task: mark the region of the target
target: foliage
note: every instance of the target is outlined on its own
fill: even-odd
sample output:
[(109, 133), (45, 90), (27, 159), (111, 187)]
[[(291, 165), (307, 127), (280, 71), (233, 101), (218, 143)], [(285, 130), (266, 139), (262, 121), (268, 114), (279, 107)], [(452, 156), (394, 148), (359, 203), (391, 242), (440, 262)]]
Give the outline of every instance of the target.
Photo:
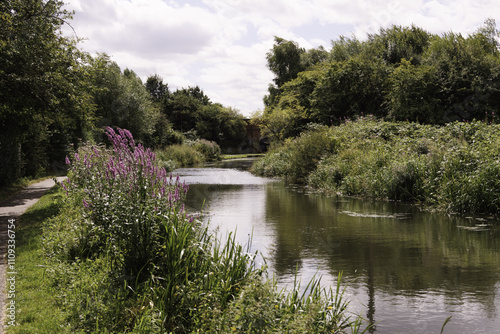
[(300, 47), (296, 42), (286, 40), (279, 37), (275, 37), (275, 43), (272, 50), (268, 52), (266, 56), (269, 69), (275, 74), (274, 83), (278, 89), (285, 83), (295, 78), (299, 72), (303, 71), (303, 67), (301, 63), (301, 55), (306, 51)]
[[(414, 123), (400, 123), (376, 121), (371, 118), (364, 118), (353, 122), (349, 121), (341, 125), (309, 132), (271, 151), (254, 165), (254, 172), (262, 175), (284, 177), (294, 182), (301, 182), (320, 190), (344, 195), (403, 201), (418, 202), (427, 206), (454, 212), (491, 213), (500, 213), (500, 190), (497, 176), (500, 171), (499, 150), (500, 126), (484, 122), (462, 123), (455, 122), (442, 126), (421, 125)], [(329, 140), (333, 148), (317, 150)]]
[(100, 128), (105, 128), (108, 126), (115, 126), (129, 129), (137, 139), (143, 140), (152, 135), (159, 118), (159, 112), (152, 104), (149, 93), (139, 77), (132, 70), (126, 69), (122, 72), (119, 66), (114, 62), (105, 54), (99, 54), (98, 56), (90, 60), (89, 68), (91, 87), (91, 93), (96, 109), (95, 113), (96, 117), (96, 121)]
[(157, 103), (161, 103), (162, 100), (170, 94), (169, 87), (168, 89), (168, 84), (163, 84), (163, 80), (160, 76), (156, 74), (157, 75), (149, 76), (146, 81), (145, 86), (151, 97), (153, 101)]
[(431, 34), (422, 29), (412, 25), (411, 27), (393, 26), (387, 29), (381, 28), (379, 34), (369, 36), (372, 45), (369, 47), (387, 64), (392, 65), (396, 65), (400, 63), (402, 59), (405, 59), (416, 65), (421, 63), (422, 57), (429, 44)]
[(202, 153), (206, 160), (207, 161), (216, 161), (221, 159), (221, 150), (219, 146), (218, 146), (216, 142), (210, 141), (203, 139), (199, 140), (197, 140), (192, 146), (195, 150), (201, 153)]
[(322, 47), (305, 51), (295, 42), (276, 38), (274, 47), (268, 54), (268, 65), (275, 74), (274, 82), (269, 89), (269, 94), (265, 98), (264, 127), (276, 129), (277, 119), (282, 123), (290, 123), (289, 129), (281, 125), (278, 135), (272, 135), (273, 139), (281, 141), (285, 138), (294, 137), (304, 129), (305, 124), (312, 122), (326, 125), (337, 124), (345, 120), (370, 115), (391, 120), (412, 121), (428, 124), (443, 124), (448, 122), (482, 120), (485, 114), (490, 115), (498, 114), (500, 63), (500, 53), (497, 40), (499, 34), (494, 20), (488, 19), (477, 31), (466, 37), (452, 32), (440, 36), (431, 34), (420, 28), (413, 26), (409, 27), (395, 26), (380, 29), (378, 33), (368, 35), (367, 40), (363, 41), (342, 36), (333, 42), (327, 55)]
[(199, 165), (205, 161), (205, 158), (202, 153), (198, 151), (194, 148), (186, 144), (182, 145), (175, 144), (177, 145), (172, 145), (165, 148), (157, 151), (158, 156), (161, 161), (173, 161), (175, 168)]
[(345, 62), (335, 62), (331, 63), (317, 84), (311, 96), (312, 121), (324, 124), (339, 124), (341, 120), (348, 118), (350, 119), (360, 115), (369, 115), (384, 116), (384, 111), (383, 107), (384, 101), (384, 89), (386, 81), (387, 72), (385, 68), (382, 64), (376, 62), (368, 63), (359, 58), (352, 58)]
[(199, 111), (197, 122), (195, 127), (197, 135), (201, 138), (218, 143), (221, 147), (226, 148), (233, 146), (237, 146), (246, 139), (246, 125), (242, 116), (237, 113), (237, 111), (231, 108), (226, 108), (218, 104), (214, 104), (202, 107)]
[[(195, 131), (197, 138), (204, 139), (215, 142), (224, 149), (237, 146), (246, 139), (245, 132), (245, 122), (242, 115), (232, 108), (225, 107), (217, 103), (212, 103), (200, 88), (197, 86), (177, 90), (172, 93), (164, 94), (161, 103), (161, 112), (172, 125), (173, 130), (183, 133)], [(151, 77), (147, 79), (161, 86), (163, 82), (157, 77)]]
[[(46, 274), (55, 294), (55, 300), (63, 307), (67, 332), (130, 333), (147, 333), (233, 332), (238, 328), (258, 329), (262, 333), (274, 332), (278, 328), (325, 332), (330, 329), (341, 333), (348, 328), (357, 333), (361, 324), (360, 318), (351, 319), (346, 313), (347, 304), (338, 287), (336, 294), (323, 292), (318, 281), (311, 281), (303, 294), (298, 286), (288, 292), (278, 292), (274, 281), (262, 281), (265, 268), (257, 269), (254, 265), (255, 254), (250, 254), (247, 248), (237, 244), (232, 233), (222, 240), (184, 212), (182, 199), (187, 187), (166, 174), (165, 170), (156, 165), (155, 154), (136, 144), (129, 131), (107, 128), (107, 135), (114, 146), (110, 149), (94, 146), (86, 146), (79, 149), (71, 163), (69, 178), (62, 185), (68, 195), (60, 214), (49, 220), (43, 228), (43, 243), (48, 262)], [(265, 319), (258, 316), (265, 309)]]
[(96, 258), (105, 253), (109, 260), (126, 275), (138, 276), (141, 271), (145, 274), (154, 272), (153, 263), (157, 263), (164, 253), (160, 252), (162, 241), (165, 237), (163, 224), (168, 223), (160, 217), (173, 213), (183, 215), (182, 199), (188, 188), (172, 178), (168, 178), (164, 169), (155, 165), (155, 153), (136, 144), (131, 134), (128, 130), (115, 131), (108, 127), (107, 134), (114, 147), (112, 153), (104, 148), (92, 147), (82, 149), (75, 155), (68, 181), (62, 184), (72, 199), (83, 204), (84, 208), (81, 216), (84, 220), (79, 229), (80, 244), (75, 246), (82, 251), (74, 255), (74, 259)]
[(64, 36), (61, 27), (72, 19), (72, 13), (63, 9), (64, 3), (58, 0), (1, 1), (0, 8), (0, 187), (5, 187), (22, 177), (35, 178), (52, 173), (65, 173), (64, 157), (84, 141), (102, 142), (104, 129), (108, 126), (116, 126), (129, 129), (139, 141), (152, 147), (162, 147), (183, 141), (183, 135), (178, 132), (194, 131), (197, 125), (201, 128), (203, 122), (214, 120), (218, 125), (207, 140), (215, 140), (224, 147), (238, 146), (244, 132), (244, 122), (241, 115), (229, 108), (220, 107), (221, 111), (206, 117), (201, 117), (201, 106), (212, 105), (209, 99), (198, 87), (179, 90), (171, 94), (167, 86), (158, 75), (151, 76), (145, 84), (130, 68), (123, 70), (104, 53), (94, 57), (79, 50), (76, 46), (79, 40)]
[(339, 144), (338, 140), (330, 135), (328, 128), (321, 126), (314, 130), (303, 132), (297, 139), (288, 141), (281, 147), (275, 150), (271, 150), (266, 156), (255, 163), (252, 168), (257, 174), (268, 176), (280, 176), (285, 177), (291, 182), (304, 182), (307, 176), (316, 166), (318, 162), (323, 156), (334, 153), (337, 149)]
[(36, 177), (42, 175), (54, 165), (63, 161), (68, 145), (85, 136), (90, 128), (93, 108), (83, 82), (85, 72), (81, 61), (85, 56), (75, 47), (76, 41), (63, 36), (59, 32), (61, 26), (71, 18), (70, 13), (62, 9), (63, 2), (40, 0), (20, 1), (16, 0), (2, 3), (0, 15), (2, 24), (0, 30), (0, 187), (14, 181), (20, 177)]
[(440, 101), (438, 93), (439, 89), (438, 76), (434, 67), (428, 66), (415, 66), (405, 59), (401, 59), (401, 65), (392, 72), (388, 79), (390, 88), (386, 94), (389, 112), (387, 116), (393, 120), (418, 122), (420, 121), (434, 124), (443, 122), (443, 117), (440, 106)]
[(341, 275), (339, 275), (335, 292), (331, 288), (327, 290), (320, 287), (320, 280), (312, 279), (305, 289), (301, 289), (300, 282), (295, 281), (295, 286), (291, 292), (284, 289), (277, 291), (276, 282), (270, 281), (256, 281), (244, 287), (239, 296), (229, 307), (227, 311), (220, 316), (211, 315), (210, 328), (207, 332), (214, 333), (230, 333), (234, 332), (245, 333), (342, 333), (349, 329), (353, 333), (359, 333), (361, 329), (361, 322), (359, 318), (354, 322), (346, 313), (348, 303), (343, 296), (345, 289), (341, 290), (340, 283)]

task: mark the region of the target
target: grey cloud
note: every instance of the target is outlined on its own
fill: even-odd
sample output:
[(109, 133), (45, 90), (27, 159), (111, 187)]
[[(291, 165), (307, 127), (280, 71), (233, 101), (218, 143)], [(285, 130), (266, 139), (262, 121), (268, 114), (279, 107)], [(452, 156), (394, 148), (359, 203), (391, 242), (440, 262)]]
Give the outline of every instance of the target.
[(176, 54), (195, 54), (201, 51), (205, 47), (209, 45), (212, 39), (210, 32), (203, 28), (186, 22), (174, 26), (150, 25), (125, 25), (124, 29), (117, 31), (111, 31), (100, 36), (93, 36), (94, 39), (97, 38), (112, 51), (119, 52), (125, 51), (134, 54), (148, 58), (162, 58), (167, 55)]

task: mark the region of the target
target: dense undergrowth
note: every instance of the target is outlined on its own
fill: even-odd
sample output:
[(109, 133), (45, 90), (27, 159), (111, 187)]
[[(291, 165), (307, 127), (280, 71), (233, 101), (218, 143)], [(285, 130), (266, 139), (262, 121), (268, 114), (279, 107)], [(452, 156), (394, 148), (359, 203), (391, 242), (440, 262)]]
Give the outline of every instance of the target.
[(187, 141), (182, 144), (175, 144), (156, 151), (156, 162), (168, 171), (172, 171), (177, 168), (184, 167), (194, 166), (202, 164), (206, 162), (211, 162), (221, 160), (222, 154), (221, 149), (217, 143), (203, 139), (199, 139), (192, 141)]
[[(347, 304), (339, 284), (335, 289), (323, 289), (317, 280), (311, 281), (305, 289), (297, 285), (292, 290), (279, 290), (275, 281), (267, 278), (265, 268), (257, 268), (254, 261), (256, 254), (250, 254), (246, 248), (236, 243), (231, 233), (224, 239), (220, 239), (199, 222), (185, 213), (183, 199), (189, 188), (157, 165), (155, 153), (135, 144), (130, 132), (123, 130), (116, 132), (109, 128), (107, 134), (112, 143), (112, 149), (101, 146), (87, 146), (80, 149), (71, 160), (66, 159), (70, 167), (69, 178), (62, 185), (66, 194), (58, 214), (43, 223), (43, 236), (33, 235), (42, 240), (45, 269), (44, 281), (52, 293), (51, 300), (62, 311), (60, 329), (65, 332), (78, 333), (284, 333), (323, 333), (360, 332), (362, 325), (361, 317), (348, 315)], [(20, 323), (13, 330), (20, 333), (33, 323)]]
[(349, 121), (339, 126), (328, 127), (322, 126), (313, 127), (296, 138), (288, 140), (282, 145), (272, 150), (262, 159), (254, 165), (253, 171), (259, 175), (283, 177), (294, 183), (301, 183), (322, 191), (344, 195), (413, 202), (417, 202), (431, 208), (460, 213), (498, 213), (500, 209), (500, 125), (476, 121), (469, 123), (455, 122), (442, 126), (422, 125), (415, 123), (401, 123), (381, 121), (368, 117), (353, 122)]

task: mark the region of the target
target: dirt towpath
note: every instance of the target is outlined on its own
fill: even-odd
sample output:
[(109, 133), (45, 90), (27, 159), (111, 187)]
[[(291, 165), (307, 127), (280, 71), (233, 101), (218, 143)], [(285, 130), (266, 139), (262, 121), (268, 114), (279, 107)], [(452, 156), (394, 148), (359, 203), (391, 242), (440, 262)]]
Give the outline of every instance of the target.
[[(38, 183), (30, 185), (5, 201), (0, 203), (0, 311), (0, 334), (4, 332), (7, 296), (6, 292), (7, 254), (7, 250), (8, 230), (9, 220), (15, 220), (14, 224), (17, 223), (19, 216), (24, 213), (27, 209), (38, 201), (42, 197), (45, 192), (55, 185), (54, 179), (48, 179)], [(65, 177), (58, 177), (57, 180), (62, 181)]]

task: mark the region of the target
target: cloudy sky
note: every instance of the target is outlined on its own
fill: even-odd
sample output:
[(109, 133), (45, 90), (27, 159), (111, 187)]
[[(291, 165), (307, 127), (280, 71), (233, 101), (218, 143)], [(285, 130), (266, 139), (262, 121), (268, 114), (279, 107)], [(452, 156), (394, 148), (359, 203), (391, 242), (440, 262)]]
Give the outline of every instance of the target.
[[(150, 75), (159, 74), (171, 89), (199, 85), (212, 100), (237, 109), (244, 115), (263, 108), (262, 99), (273, 76), (266, 66), (266, 53), (272, 48), (274, 36), (296, 41), (306, 49), (321, 46), (329, 49), (332, 40), (336, 40), (340, 35), (349, 36), (354, 35), (361, 39), (366, 38), (367, 33), (377, 32), (380, 27), (388, 27), (394, 24), (407, 26), (414, 24), (431, 32), (440, 34), (449, 31), (465, 34), (475, 31), (488, 18), (496, 19), (500, 27), (500, 7), (495, 0), (393, 0), (177, 0), (66, 0), (66, 9), (76, 11), (72, 25), (77, 35), (86, 39), (79, 47), (89, 52), (106, 52), (123, 69), (128, 68), (134, 70), (144, 81)], [(67, 34), (73, 34), (72, 30), (66, 28)]]

